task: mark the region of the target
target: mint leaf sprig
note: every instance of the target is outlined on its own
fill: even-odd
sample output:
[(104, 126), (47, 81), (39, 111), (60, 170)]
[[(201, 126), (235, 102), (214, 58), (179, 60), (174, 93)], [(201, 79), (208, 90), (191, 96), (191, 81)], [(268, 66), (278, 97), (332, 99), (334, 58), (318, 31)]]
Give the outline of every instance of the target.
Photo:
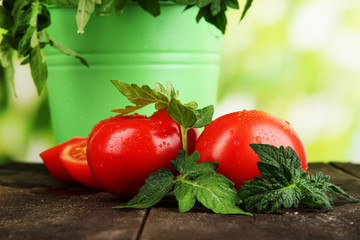
[(330, 210), (333, 202), (326, 193), (332, 193), (339, 194), (354, 201), (360, 201), (360, 200), (351, 196), (339, 187), (329, 182), (330, 176), (325, 176), (321, 171), (312, 176), (300, 168), (300, 159), (294, 150), (290, 146), (286, 149), (282, 146), (278, 148), (274, 146), (265, 144), (250, 144), (250, 146), (255, 152), (261, 160), (257, 163), (261, 176), (245, 182), (239, 191), (239, 195), (242, 202), (241, 206), (248, 211), (255, 212), (253, 211), (271, 213), (282, 207), (289, 208), (298, 208), (300, 205), (315, 208), (324, 208), (326, 212)]
[(199, 159), (199, 153), (195, 151), (192, 155), (187, 155), (184, 149), (178, 153), (176, 160), (171, 162), (173, 167), (181, 174), (175, 177), (169, 169), (160, 169), (156, 172), (151, 174), (146, 180), (146, 183), (140, 189), (138, 194), (128, 202), (127, 206), (120, 206), (114, 207), (114, 209), (133, 208), (150, 208), (159, 202), (170, 191), (174, 188), (174, 194), (178, 202), (179, 212), (186, 212), (192, 209), (197, 201), (207, 208), (216, 213), (225, 214), (238, 214), (251, 216), (252, 214), (244, 211), (236, 205), (241, 202), (233, 183), (224, 176), (215, 171), (219, 164), (215, 162), (208, 162), (196, 163)]
[(214, 106), (210, 105), (201, 109), (197, 109), (199, 105), (194, 101), (184, 104), (178, 100), (179, 92), (175, 90), (171, 83), (168, 81), (165, 88), (161, 83), (156, 83), (154, 89), (152, 89), (147, 85), (139, 86), (135, 84), (130, 84), (117, 80), (110, 80), (114, 85), (129, 101), (136, 105), (128, 106), (124, 108), (112, 110), (120, 115), (126, 115), (145, 107), (150, 104), (155, 104), (155, 110), (167, 109), (168, 115), (181, 126), (183, 148), (187, 153), (187, 131), (192, 128), (200, 128), (205, 126), (211, 122), (214, 112)]

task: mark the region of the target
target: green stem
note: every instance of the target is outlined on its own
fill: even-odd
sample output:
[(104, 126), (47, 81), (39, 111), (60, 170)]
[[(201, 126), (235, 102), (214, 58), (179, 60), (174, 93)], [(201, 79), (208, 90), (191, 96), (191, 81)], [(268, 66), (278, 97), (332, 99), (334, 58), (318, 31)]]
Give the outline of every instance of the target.
[(181, 126), (182, 142), (183, 148), (186, 152), (186, 154), (188, 154), (188, 150), (187, 139), (187, 134), (188, 128)]

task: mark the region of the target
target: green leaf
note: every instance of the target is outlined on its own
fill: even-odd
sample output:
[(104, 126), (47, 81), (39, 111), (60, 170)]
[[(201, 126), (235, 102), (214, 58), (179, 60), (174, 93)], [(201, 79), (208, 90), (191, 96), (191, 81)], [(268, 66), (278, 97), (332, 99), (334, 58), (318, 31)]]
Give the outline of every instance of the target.
[(5, 79), (7, 80), (13, 91), (16, 97), (15, 80), (14, 74), (15, 70), (13, 64), (13, 51), (10, 45), (7, 41), (7, 38), (3, 38), (0, 44), (0, 62), (3, 67), (6, 68), (5, 71)]
[(20, 57), (24, 57), (30, 53), (31, 49), (38, 45), (37, 32), (37, 19), (39, 8), (39, 2), (30, 2), (28, 5), (22, 6), (22, 8), (17, 11), (18, 18), (16, 18), (15, 24), (13, 32), (14, 41), (16, 45), (16, 49)]
[(302, 201), (302, 204), (311, 207), (315, 207), (317, 206), (321, 208), (325, 208), (326, 211), (329, 211), (331, 208), (331, 202), (329, 198), (321, 185), (320, 186), (314, 182), (309, 179), (302, 179), (302, 180), (299, 185), (305, 197), (305, 201)]
[(222, 6), (221, 8), (222, 2), (222, 0), (213, 0), (210, 6), (211, 13), (214, 17), (215, 16), (221, 12), (222, 10)]
[(155, 17), (159, 15), (160, 15), (160, 5), (159, 0), (136, 0), (138, 3), (144, 10), (148, 12)]
[(39, 10), (37, 18), (37, 31), (39, 32), (43, 30), (49, 26), (51, 24), (50, 13), (47, 8), (44, 4), (40, 4), (39, 6)]
[(286, 149), (282, 146), (278, 148), (265, 144), (249, 144), (261, 160), (257, 163), (261, 177), (257, 177), (245, 183), (239, 190), (239, 195), (243, 202), (244, 208), (249, 211), (254, 211), (271, 213), (282, 207), (288, 208), (292, 207), (296, 208), (300, 205), (304, 205), (310, 207), (323, 208), (328, 212), (331, 208), (332, 202), (326, 193), (337, 193), (356, 201), (360, 201), (352, 197), (346, 193), (340, 188), (330, 183), (329, 184), (330, 176), (325, 176), (321, 171), (311, 176), (299, 167), (301, 160), (297, 155), (295, 151), (289, 147)]
[(114, 207), (115, 209), (130, 208), (149, 208), (153, 206), (159, 202), (173, 187), (174, 183), (173, 182), (174, 177), (170, 170), (166, 169), (159, 169), (158, 171), (153, 173), (146, 179), (146, 183), (140, 189), (138, 194), (133, 198), (129, 201), (128, 205), (124, 206), (120, 206)]
[(78, 33), (81, 34), (85, 33), (84, 32), (84, 29), (89, 20), (95, 9), (95, 0), (79, 0), (77, 13), (76, 14), (76, 21), (78, 29)]
[(196, 202), (196, 196), (195, 198), (194, 188), (190, 187), (192, 186), (185, 182), (178, 182), (175, 186), (174, 193), (178, 202), (179, 212), (186, 212), (192, 209), (194, 206)]
[(121, 114), (119, 115), (125, 115), (132, 112), (142, 108), (150, 104), (155, 103), (157, 104), (157, 109), (159, 109), (159, 106), (166, 108), (168, 105), (169, 100), (167, 96), (160, 92), (156, 89), (152, 89), (148, 86), (143, 84), (142, 88), (135, 84), (131, 84), (125, 83), (118, 80), (110, 80), (120, 92), (131, 102), (135, 104), (135, 106), (127, 106), (123, 109), (116, 109), (111, 111)]
[(41, 0), (42, 2), (47, 4), (50, 5), (55, 5), (59, 7), (77, 7), (79, 2), (79, 0)]
[(10, 30), (11, 27), (14, 23), (13, 19), (9, 11), (4, 6), (0, 6), (0, 28), (4, 28), (5, 29)]
[(351, 196), (347, 193), (340, 187), (333, 184), (329, 183), (326, 189), (328, 192), (332, 193), (336, 193), (341, 195), (352, 200), (353, 201), (360, 201), (360, 199), (356, 198)]
[(210, 105), (202, 109), (198, 109), (194, 110), (194, 111), (196, 118), (196, 122), (193, 126), (193, 127), (198, 128), (204, 127), (212, 122), (212, 118), (214, 113), (214, 106), (212, 105)]
[(245, 6), (242, 13), (240, 20), (242, 20), (245, 16), (250, 7), (251, 7), (253, 0), (246, 0)]
[(178, 4), (188, 5), (192, 5), (197, 4), (195, 3), (199, 0), (172, 0), (172, 2), (174, 2)]
[(46, 81), (48, 73), (47, 68), (44, 57), (44, 55), (39, 45), (38, 45), (34, 48), (33, 48), (30, 54), (30, 66), (31, 74), (33, 79), (39, 95), (41, 93)]
[(216, 15), (212, 15), (211, 8), (208, 6), (200, 9), (198, 13), (196, 19), (198, 23), (203, 17), (207, 22), (208, 22), (212, 24), (216, 27), (224, 34), (226, 30), (227, 23), (227, 19), (225, 14), (225, 10), (223, 10)]
[(187, 108), (194, 109), (198, 108), (198, 104), (194, 101), (191, 101), (191, 102), (184, 104)]
[(203, 175), (195, 179), (191, 185), (194, 189), (194, 191), (198, 201), (202, 203), (206, 208), (210, 209), (216, 213), (227, 214), (237, 214), (252, 215), (249, 213), (245, 212), (236, 205), (239, 201), (236, 190), (233, 183), (224, 176), (220, 174), (216, 173), (216, 174), (207, 175)]
[(45, 31), (46, 34), (50, 45), (55, 48), (59, 50), (65, 54), (71, 56), (75, 57), (84, 65), (88, 67), (89, 67), (89, 65), (86, 60), (86, 59), (80, 56), (79, 54), (72, 50), (66, 47), (55, 41), (51, 38), (50, 38), (49, 34)]
[(8, 38), (3, 38), (0, 45), (0, 62), (4, 68), (8, 67), (13, 62), (12, 57), (13, 50), (12, 50), (11, 46), (8, 41)]
[(196, 5), (200, 8), (202, 8), (209, 5), (213, 0), (196, 0)]
[(235, 9), (239, 9), (239, 7), (238, 0), (229, 0), (226, 2), (227, 6), (229, 6), (231, 8)]
[(168, 115), (182, 126), (186, 128), (190, 128), (193, 127), (196, 122), (196, 116), (194, 112), (190, 109), (184, 105), (178, 100), (174, 98), (172, 98), (169, 103), (168, 110)]
[(117, 5), (116, 3), (115, 8), (116, 14), (118, 14), (118, 15), (122, 13), (126, 6), (128, 2), (128, 0), (117, 0)]
[(276, 183), (271, 183), (262, 177), (256, 177), (249, 181), (245, 182), (243, 186), (239, 189), (239, 195), (244, 204), (244, 208), (248, 211), (252, 211), (272, 213), (283, 206), (286, 208), (294, 207), (298, 207), (301, 201), (302, 197), (302, 193), (300, 189), (294, 184), (286, 186)]
[(191, 154), (192, 155), (187, 155), (185, 150), (180, 150), (176, 158), (176, 161), (171, 161), (173, 167), (180, 172), (180, 174), (186, 178), (193, 178), (197, 177), (201, 175), (209, 174), (213, 174), (215, 169), (220, 165), (217, 162), (209, 161), (198, 163), (197, 163), (200, 157), (199, 153), (196, 151)]
[(189, 211), (194, 206), (196, 199), (206, 207), (216, 213), (231, 214), (241, 214), (250, 215), (242, 210), (236, 205), (240, 200), (238, 197), (233, 183), (224, 176), (214, 171), (218, 167), (218, 163), (214, 162), (207, 162), (197, 163), (200, 156), (198, 152), (195, 152), (188, 157), (183, 149), (178, 155), (176, 161), (171, 161), (174, 168), (180, 172), (180, 174), (175, 181), (175, 188), (174, 193), (176, 198), (179, 202), (179, 211), (184, 212)]
[(301, 164), (301, 160), (296, 153), (290, 146), (286, 149), (282, 146), (278, 148), (274, 146), (266, 144), (250, 144), (250, 146), (257, 155), (258, 155), (262, 162), (265, 162), (271, 164), (275, 166), (279, 166), (282, 164), (290, 169), (293, 174), (295, 174), (295, 171), (300, 168)]
[(102, 0), (100, 6), (97, 7), (97, 16), (99, 16), (101, 17), (110, 15), (113, 11), (114, 10), (116, 10), (116, 13), (119, 14), (122, 12), (126, 5), (128, 1), (126, 0)]

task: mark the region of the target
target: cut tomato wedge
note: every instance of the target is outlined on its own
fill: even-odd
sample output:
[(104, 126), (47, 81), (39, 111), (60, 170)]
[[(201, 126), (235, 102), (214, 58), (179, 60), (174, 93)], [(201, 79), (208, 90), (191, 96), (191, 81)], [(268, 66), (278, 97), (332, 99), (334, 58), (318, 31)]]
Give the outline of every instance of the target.
[(82, 140), (84, 138), (77, 138), (77, 137), (48, 149), (40, 153), (40, 157), (41, 157), (47, 169), (52, 176), (57, 179), (63, 182), (68, 183), (77, 183), (77, 182), (68, 172), (64, 166), (60, 158), (60, 155), (64, 148), (69, 145)]
[(94, 177), (89, 167), (86, 154), (87, 142), (87, 138), (83, 138), (83, 139), (68, 145), (64, 148), (60, 155), (60, 160), (61, 158), (62, 163), (69, 174), (79, 183), (90, 188), (101, 189), (101, 187)]
[(87, 138), (81, 137), (75, 137), (70, 140), (55, 146), (39, 154), (51, 175), (55, 178), (66, 183), (79, 183), (90, 188), (101, 189), (100, 185), (95, 179), (89, 168), (87, 160), (86, 152), (87, 144)]

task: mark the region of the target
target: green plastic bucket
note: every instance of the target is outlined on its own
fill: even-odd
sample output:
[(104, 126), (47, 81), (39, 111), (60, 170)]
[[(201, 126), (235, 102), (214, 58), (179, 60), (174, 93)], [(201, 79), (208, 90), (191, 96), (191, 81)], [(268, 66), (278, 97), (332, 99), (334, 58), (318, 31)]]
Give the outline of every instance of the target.
[[(166, 4), (161, 6), (161, 15), (155, 18), (136, 5), (128, 5), (121, 15), (114, 14), (106, 17), (99, 17), (93, 16), (85, 29), (84, 35), (78, 35), (75, 20), (76, 9), (68, 8), (51, 8), (51, 15), (52, 23), (48, 31), (50, 35), (54, 40), (78, 53), (86, 59), (90, 65), (89, 69), (80, 63), (76, 58), (68, 56), (53, 48), (46, 47), (45, 51), (46, 61), (49, 69), (48, 88), (50, 111), (56, 143), (61, 143), (75, 136), (87, 136), (95, 124), (99, 121), (115, 114), (110, 110), (124, 107), (130, 104), (111, 83), (110, 79), (116, 79), (126, 82), (141, 85), (146, 84), (153, 88), (158, 81), (164, 85), (169, 80), (180, 93), (179, 99), (184, 102), (197, 101), (200, 108), (215, 103), (218, 84), (221, 42), (222, 36), (220, 32), (211, 25), (202, 20), (198, 25), (195, 20), (197, 12), (196, 8), (183, 12), (184, 6), (172, 4)], [(152, 105), (140, 113), (151, 114), (154, 109)]]

